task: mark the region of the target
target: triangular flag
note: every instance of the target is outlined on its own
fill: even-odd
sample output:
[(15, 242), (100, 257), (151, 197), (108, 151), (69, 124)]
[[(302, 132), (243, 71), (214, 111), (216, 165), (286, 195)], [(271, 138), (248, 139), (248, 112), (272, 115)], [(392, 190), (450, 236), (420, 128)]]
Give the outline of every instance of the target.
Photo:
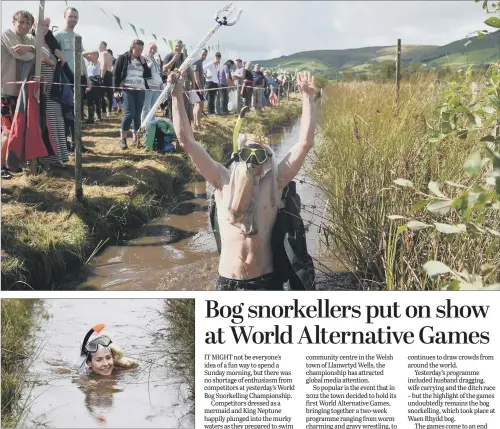
[(110, 19), (109, 15), (101, 8), (100, 9), (108, 18), (109, 19)]
[(172, 40), (169, 39), (168, 42), (168, 44), (172, 52), (174, 52), (174, 49)]
[(146, 37), (146, 34), (144, 29), (142, 28), (140, 28), (140, 30), (145, 37)]
[(153, 32), (152, 36), (153, 36), (156, 41), (157, 39), (157, 37)]
[(168, 46), (168, 43), (166, 39), (164, 38), (162, 38), (166, 45), (167, 44)]
[(136, 28), (133, 24), (129, 23), (129, 24), (132, 28), (136, 35), (137, 39), (139, 38), (138, 34), (136, 30)]
[(120, 18), (114, 15), (113, 16), (117, 22), (121, 30), (123, 30), (123, 27), (122, 29)]

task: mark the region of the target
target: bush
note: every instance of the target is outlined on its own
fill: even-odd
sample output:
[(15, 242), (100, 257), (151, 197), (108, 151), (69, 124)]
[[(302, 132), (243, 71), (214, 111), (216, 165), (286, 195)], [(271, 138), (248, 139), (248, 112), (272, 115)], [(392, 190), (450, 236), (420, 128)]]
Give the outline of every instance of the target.
[[(431, 259), (437, 259), (458, 267), (467, 267), (477, 273), (482, 265), (498, 265), (500, 261), (500, 247), (497, 239), (489, 235), (469, 236), (455, 235), (443, 236), (435, 229), (409, 230), (389, 219), (389, 215), (411, 216), (421, 198), (418, 189), (425, 189), (430, 181), (444, 183), (446, 180), (472, 187), (474, 182), (462, 168), (469, 155), (480, 149), (482, 144), (475, 135), (460, 136), (450, 135), (440, 139), (440, 118), (437, 109), (442, 103), (441, 97), (446, 87), (437, 83), (434, 75), (419, 79), (415, 84), (406, 83), (401, 85), (399, 114), (396, 118), (393, 111), (394, 85), (367, 83), (342, 83), (328, 88), (323, 103), (324, 112), (320, 126), (319, 142), (316, 147), (317, 157), (310, 174), (323, 190), (328, 201), (329, 234), (346, 265), (363, 279), (366, 287), (386, 287), (390, 289), (421, 289), (435, 287), (421, 266)], [(449, 214), (445, 222), (438, 215), (426, 212), (418, 215), (417, 220), (427, 223), (433, 219), (445, 223), (458, 223), (457, 213)], [(500, 230), (500, 215), (496, 212), (483, 219), (492, 230)], [(393, 183), (398, 177), (412, 182), (412, 192), (408, 192)]]

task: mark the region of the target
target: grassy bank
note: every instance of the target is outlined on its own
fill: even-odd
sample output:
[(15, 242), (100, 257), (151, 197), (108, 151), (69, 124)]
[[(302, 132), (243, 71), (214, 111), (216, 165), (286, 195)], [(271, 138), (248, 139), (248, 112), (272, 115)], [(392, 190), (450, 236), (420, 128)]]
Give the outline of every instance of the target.
[[(119, 148), (119, 117), (115, 115), (110, 119), (83, 129), (83, 144), (92, 151), (83, 155), (84, 203), (80, 203), (74, 199), (74, 159), (69, 162), (66, 169), (58, 169), (35, 176), (17, 175), (10, 180), (2, 180), (2, 288), (11, 290), (24, 288), (47, 289), (57, 288), (57, 281), (67, 272), (81, 266), (103, 245), (115, 243), (130, 236), (131, 231), (161, 213), (166, 203), (182, 186), (196, 176), (196, 171), (188, 158), (182, 151), (176, 154), (160, 155), (131, 147), (125, 152)], [(205, 117), (202, 122), (206, 129), (194, 135), (215, 159), (220, 160), (231, 150), (232, 133), (236, 117)], [(267, 109), (262, 113), (250, 112), (245, 131), (267, 135), (276, 126), (290, 124), (300, 114), (301, 104), (296, 100), (289, 100), (276, 109)]]
[(191, 395), (194, 400), (195, 392), (195, 299), (170, 299), (165, 301), (163, 315), (168, 323), (168, 336), (169, 348), (168, 356), (169, 362), (180, 377), (188, 386)]
[(23, 383), (33, 348), (30, 338), (31, 330), (33, 326), (32, 310), (38, 300), (26, 299), (2, 299), (1, 304), (1, 413), (2, 428), (17, 427), (24, 413), (24, 405), (20, 402)]
[[(453, 185), (445, 185), (446, 181), (457, 183), (468, 188), (479, 182), (470, 178), (464, 172), (464, 161), (483, 145), (480, 140), (482, 130), (476, 130), (463, 139), (451, 134), (441, 139), (434, 138), (440, 133), (439, 108), (446, 88), (438, 85), (434, 80), (428, 79), (401, 86), (399, 117), (395, 117), (393, 111), (395, 88), (390, 84), (358, 83), (332, 85), (325, 92), (320, 138), (316, 145), (317, 159), (310, 174), (324, 190), (327, 198), (330, 241), (342, 250), (346, 265), (363, 280), (366, 287), (379, 287), (393, 289), (421, 289), (436, 287), (421, 267), (428, 261), (434, 259), (458, 270), (466, 269), (474, 273), (481, 273), (484, 267), (500, 267), (500, 247), (498, 237), (492, 234), (441, 234), (433, 228), (412, 230), (403, 228), (404, 220), (389, 220), (388, 215), (399, 215), (431, 225), (435, 222), (446, 224), (463, 224), (459, 210), (452, 210), (445, 214), (433, 213), (425, 209), (425, 205), (413, 206), (425, 198), (416, 190), (422, 190), (429, 195), (428, 185), (430, 181), (440, 182), (445, 197), (454, 198), (464, 189)], [(473, 211), (471, 221), (500, 232), (500, 212), (485, 213)], [(414, 189), (397, 187), (393, 181), (401, 177), (414, 183)], [(488, 282), (499, 281), (497, 273)]]

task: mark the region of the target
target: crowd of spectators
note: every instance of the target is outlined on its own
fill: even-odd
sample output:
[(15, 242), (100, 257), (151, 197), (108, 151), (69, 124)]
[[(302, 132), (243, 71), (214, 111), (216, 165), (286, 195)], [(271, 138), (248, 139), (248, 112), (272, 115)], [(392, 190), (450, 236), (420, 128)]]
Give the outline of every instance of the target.
[[(96, 50), (86, 51), (82, 54), (81, 76), (75, 76), (74, 63), (74, 42), (79, 16), (77, 9), (68, 6), (64, 13), (64, 26), (53, 34), (50, 29), (51, 19), (45, 16), (41, 60), (42, 91), (36, 107), (30, 97), (35, 67), (35, 47), (36, 21), (32, 14), (26, 11), (19, 11), (14, 15), (11, 28), (3, 32), (1, 37), (2, 53), (1, 65), (2, 147), (1, 154), (2, 178), (9, 179), (12, 172), (21, 171), (24, 160), (36, 158), (31, 148), (37, 147), (45, 155), (39, 158), (41, 166), (63, 168), (75, 149), (75, 126), (73, 92), (74, 81), (82, 86), (82, 113), (86, 102), (87, 108), (83, 118), (87, 124), (93, 124), (112, 117), (112, 112), (122, 113), (119, 146), (123, 149), (128, 149), (127, 136), (132, 127), (132, 144), (139, 145), (139, 127), (156, 102), (170, 72), (180, 67), (187, 55), (183, 42), (179, 40), (174, 41), (174, 50), (162, 59), (155, 41), (144, 42), (138, 39), (133, 40), (128, 51), (115, 58), (103, 40)], [(260, 64), (229, 59), (223, 61), (219, 51), (207, 62), (208, 51), (204, 48), (199, 57), (183, 76), (187, 112), (194, 129), (201, 129), (203, 115), (227, 115), (236, 110), (237, 98), (241, 97), (242, 104), (256, 110), (277, 105), (279, 98), (294, 90), (294, 80), (289, 73), (278, 73), (262, 69)], [(33, 134), (33, 130), (23, 129), (22, 114), (38, 115), (40, 132)], [(167, 100), (160, 106), (164, 116), (171, 119), (171, 100)], [(29, 82), (21, 92), (21, 83), (25, 78)]]

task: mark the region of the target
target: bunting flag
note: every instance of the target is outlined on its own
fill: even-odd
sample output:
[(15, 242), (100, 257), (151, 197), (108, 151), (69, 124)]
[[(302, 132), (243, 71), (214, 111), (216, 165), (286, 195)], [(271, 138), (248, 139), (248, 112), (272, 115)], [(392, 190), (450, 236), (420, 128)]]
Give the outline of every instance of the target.
[(123, 30), (121, 23), (121, 22), (120, 18), (114, 15), (113, 16), (118, 24), (121, 30)]
[(143, 37), (146, 37), (146, 34), (144, 29), (142, 28), (140, 28), (141, 33), (145, 36)]
[(129, 24), (132, 28), (136, 35), (137, 39), (139, 39), (138, 32), (137, 34), (136, 28), (133, 24), (129, 23)]
[(172, 40), (169, 39), (168, 42), (168, 44), (172, 52), (174, 52), (174, 49)]
[(111, 19), (107, 13), (101, 8), (100, 9), (107, 17), (107, 18), (111, 20)]
[(167, 44), (168, 46), (168, 43), (166, 39), (164, 38), (162, 38), (166, 45)]
[(152, 35), (154, 37), (155, 41), (157, 41), (157, 37), (153, 32)]

